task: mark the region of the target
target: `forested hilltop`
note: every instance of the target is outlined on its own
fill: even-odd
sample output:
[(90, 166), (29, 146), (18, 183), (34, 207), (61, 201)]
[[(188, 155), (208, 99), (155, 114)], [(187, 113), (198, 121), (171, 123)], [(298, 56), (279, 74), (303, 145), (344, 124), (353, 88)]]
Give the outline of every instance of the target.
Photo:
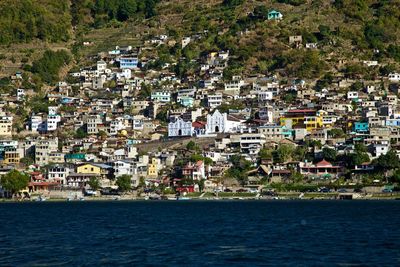
[[(94, 54), (118, 44), (138, 44), (133, 42), (134, 36), (140, 36), (138, 41), (142, 42), (158, 34), (165, 34), (179, 43), (184, 36), (191, 36), (198, 33), (207, 32), (207, 37), (191, 43), (183, 49), (177, 45), (173, 46), (161, 46), (156, 49), (158, 59), (154, 64), (158, 66), (179, 61), (179, 65), (175, 70), (178, 75), (191, 73), (190, 60), (210, 51), (221, 50), (228, 50), (235, 56), (225, 74), (226, 78), (238, 73), (269, 73), (278, 71), (283, 75), (300, 77), (308, 79), (321, 79), (323, 83), (329, 81), (329, 73), (338, 71), (349, 77), (360, 77), (373, 78), (379, 74), (391, 72), (400, 61), (400, 0), (335, 0), (279, 0), (259, 1), (229, 0), (202, 0), (198, 1), (180, 0), (163, 1), (159, 0), (72, 0), (68, 1), (32, 0), (1, 0), (0, 5), (0, 45), (28, 44), (33, 41), (45, 42), (51, 48), (52, 43), (66, 43), (65, 47), (79, 60), (90, 54)], [(15, 64), (13, 70), (18, 67), (22, 68), (25, 63), (31, 63), (31, 53), (24, 50), (22, 59), (3, 50), (0, 54), (0, 60), (3, 66)], [(368, 68), (358, 63), (366, 60), (376, 60), (383, 64), (384, 68)], [(273, 10), (280, 12), (283, 16), (282, 21), (268, 20), (268, 12)], [(289, 36), (302, 36), (301, 42), (289, 43)], [(82, 45), (84, 41), (93, 43), (95, 47), (85, 50)], [(316, 44), (318, 49), (305, 49), (306, 44)], [(188, 61), (182, 62), (178, 59), (182, 56)], [(336, 64), (342, 60), (346, 61), (345, 65)]]
[(15, 42), (29, 42), (36, 38), (42, 40), (51, 42), (68, 41), (72, 36), (72, 26), (84, 25), (91, 27), (100, 27), (113, 20), (122, 22), (136, 15), (142, 15), (145, 17), (150, 17), (154, 15), (154, 10), (157, 0), (73, 0), (69, 1), (37, 0), (2, 0), (0, 3), (0, 44), (9, 44)]

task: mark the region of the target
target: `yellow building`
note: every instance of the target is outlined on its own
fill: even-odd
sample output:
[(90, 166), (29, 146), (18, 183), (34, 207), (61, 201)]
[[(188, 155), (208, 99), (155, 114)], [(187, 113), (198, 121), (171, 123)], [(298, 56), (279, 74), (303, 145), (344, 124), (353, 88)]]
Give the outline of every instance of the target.
[(4, 152), (4, 159), (3, 163), (7, 165), (8, 164), (13, 164), (11, 165), (19, 164), (20, 162), (20, 156), (16, 149), (9, 149)]
[(147, 174), (149, 178), (154, 178), (158, 177), (158, 162), (156, 158), (152, 158), (152, 160), (150, 164), (148, 164), (148, 167)]
[(306, 110), (289, 110), (284, 116), (280, 118), (280, 122), (281, 126), (285, 126), (289, 128), (291, 128), (297, 125), (301, 126), (302, 124), (306, 129), (308, 131), (312, 131), (322, 127), (323, 125), (323, 120), (321, 115), (317, 115), (316, 111), (314, 110), (310, 110), (304, 109)]
[(0, 136), (3, 137), (11, 137), (12, 135), (12, 119), (8, 118), (2, 118), (4, 119), (0, 119)]
[(111, 178), (112, 174), (112, 166), (106, 165), (107, 164), (91, 163), (87, 163), (77, 167), (77, 173), (80, 174), (95, 174), (100, 176), (103, 178)]

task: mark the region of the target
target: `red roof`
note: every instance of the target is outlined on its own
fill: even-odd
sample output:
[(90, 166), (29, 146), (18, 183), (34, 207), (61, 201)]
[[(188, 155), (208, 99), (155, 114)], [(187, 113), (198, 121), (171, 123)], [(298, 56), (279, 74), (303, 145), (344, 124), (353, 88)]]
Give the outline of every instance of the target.
[(323, 160), (319, 162), (315, 165), (318, 167), (332, 167), (332, 164), (329, 162), (325, 160)]
[(192, 126), (195, 128), (205, 128), (206, 123), (204, 122), (198, 121), (196, 121), (192, 123)]

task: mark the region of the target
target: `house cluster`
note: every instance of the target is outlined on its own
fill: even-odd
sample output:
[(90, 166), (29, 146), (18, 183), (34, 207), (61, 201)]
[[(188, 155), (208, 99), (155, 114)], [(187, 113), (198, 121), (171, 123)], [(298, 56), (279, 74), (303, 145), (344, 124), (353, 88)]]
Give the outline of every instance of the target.
[[(15, 95), (3, 95), (0, 104), (0, 165), (18, 168), (29, 168), (31, 175), (30, 189), (35, 190), (51, 187), (79, 189), (86, 187), (91, 177), (99, 178), (103, 187), (114, 187), (116, 178), (122, 175), (130, 175), (133, 186), (167, 184), (179, 190), (199, 190), (194, 186), (186, 186), (183, 181), (205, 181), (205, 188), (213, 188), (232, 165), (229, 158), (238, 154), (253, 164), (254, 170), (249, 172), (249, 185), (257, 185), (262, 177), (271, 182), (284, 182), (292, 176), (294, 171), (313, 179), (330, 179), (344, 176), (346, 166), (340, 162), (332, 163), (323, 158), (321, 151), (325, 148), (334, 149), (338, 155), (354, 152), (356, 143), (365, 145), (370, 160), (385, 154), (391, 150), (400, 151), (397, 144), (400, 139), (400, 109), (398, 105), (400, 74), (396, 73), (371, 81), (364, 81), (358, 90), (349, 89), (356, 81), (336, 77), (329, 87), (316, 91), (312, 84), (300, 79), (291, 81), (284, 77), (257, 75), (250, 76), (234, 75), (228, 79), (223, 75), (231, 56), (230, 51), (216, 51), (205, 54), (192, 61), (199, 66), (195, 74), (180, 78), (166, 66), (159, 70), (146, 69), (152, 59), (141, 57), (143, 48), (117, 46), (114, 50), (99, 54), (94, 65), (71, 73), (69, 82), (61, 81), (45, 96), (49, 104), (46, 112), (38, 113), (31, 112), (22, 129), (15, 129), (13, 121), (18, 115), (10, 111), (22, 105), (32, 90), (28, 88), (16, 90)], [(320, 146), (307, 151), (313, 153), (314, 161), (304, 159), (276, 161), (272, 158), (260, 158), (260, 152), (266, 149), (275, 150), (284, 145), (296, 148), (311, 140), (320, 142)], [(147, 42), (147, 46), (152, 47), (171, 42), (167, 35), (161, 35)], [(198, 146), (198, 160), (189, 160), (194, 152), (184, 146), (191, 140)], [(183, 48), (202, 36), (183, 37), (180, 44)], [(359, 166), (354, 166), (354, 171), (371, 171), (368, 161)], [(268, 19), (275, 20), (283, 19), (281, 13), (274, 11), (268, 14)], [(294, 44), (302, 41), (294, 36), (290, 41)]]

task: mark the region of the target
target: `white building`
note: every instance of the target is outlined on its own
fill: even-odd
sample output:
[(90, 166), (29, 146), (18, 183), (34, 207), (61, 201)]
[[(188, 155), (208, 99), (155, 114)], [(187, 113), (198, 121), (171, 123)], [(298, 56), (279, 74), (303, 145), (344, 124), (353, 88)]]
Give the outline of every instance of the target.
[(347, 99), (351, 100), (356, 99), (360, 98), (359, 97), (359, 96), (358, 92), (354, 91), (351, 91), (347, 92)]
[(207, 115), (206, 134), (217, 133), (226, 133), (235, 132), (238, 127), (241, 123), (240, 121), (232, 117), (231, 116), (228, 120), (228, 114), (226, 113), (221, 114), (217, 109), (212, 115), (210, 114)]
[(46, 131), (46, 124), (43, 120), (42, 116), (40, 115), (32, 115), (30, 121), (30, 129), (32, 132), (36, 132), (40, 133)]
[(103, 89), (104, 84), (106, 81), (106, 75), (101, 75), (98, 77), (94, 77), (92, 81), (92, 85), (93, 89)]
[(240, 93), (240, 90), (243, 85), (244, 87), (244, 81), (240, 79), (235, 79), (228, 83), (225, 83), (224, 88), (224, 90), (228, 93), (234, 93), (236, 94)]
[(57, 181), (61, 184), (64, 185), (66, 185), (66, 180), (67, 176), (73, 171), (71, 169), (65, 166), (61, 165), (55, 165), (48, 168), (48, 179), (50, 180)]
[(55, 152), (57, 152), (58, 148), (58, 139), (56, 138), (54, 139), (45, 139), (39, 140), (36, 142), (35, 149), (35, 163), (39, 165), (44, 165), (49, 164), (49, 157), (50, 153)]
[(108, 128), (109, 134), (114, 136), (118, 134), (118, 131), (125, 129), (124, 120), (121, 116), (110, 121), (109, 130)]
[(23, 89), (17, 89), (17, 100), (20, 101), (24, 100), (25, 96), (25, 90)]
[(104, 73), (107, 67), (107, 63), (105, 61), (101, 60), (102, 61), (97, 61), (97, 71), (100, 73)]
[(58, 125), (61, 121), (61, 116), (59, 115), (48, 115), (46, 124), (46, 128), (47, 132), (52, 131), (53, 131), (57, 130), (58, 126)]
[(101, 119), (100, 115), (92, 115), (87, 118), (87, 133), (90, 134), (97, 134), (98, 132), (99, 131), (97, 126), (102, 123), (102, 119)]
[(222, 103), (223, 98), (222, 94), (218, 93), (213, 95), (208, 95), (207, 98), (207, 103), (209, 108), (213, 109), (221, 105)]
[(124, 175), (133, 175), (135, 172), (135, 170), (133, 162), (131, 162), (123, 160), (119, 160), (117, 161), (116, 161), (111, 164), (114, 170), (114, 176), (117, 177)]
[(171, 137), (187, 136), (191, 136), (193, 132), (192, 122), (190, 121), (185, 122), (183, 119), (179, 118), (174, 122), (170, 122), (168, 125), (168, 136)]
[(245, 153), (251, 155), (257, 155), (262, 147), (266, 143), (266, 139), (264, 135), (259, 133), (248, 133), (246, 134), (242, 134), (240, 137), (240, 148), (242, 153)]
[(258, 91), (258, 101), (262, 102), (263, 101), (269, 101), (273, 99), (273, 92), (271, 91)]
[(189, 37), (184, 37), (181, 42), (182, 48), (182, 49), (186, 47), (191, 41), (191, 38)]
[(400, 80), (400, 73), (390, 73), (388, 76), (389, 81), (394, 82), (399, 82)]
[(171, 93), (166, 91), (156, 91), (151, 93), (151, 100), (153, 101), (162, 102), (166, 103), (171, 101)]

